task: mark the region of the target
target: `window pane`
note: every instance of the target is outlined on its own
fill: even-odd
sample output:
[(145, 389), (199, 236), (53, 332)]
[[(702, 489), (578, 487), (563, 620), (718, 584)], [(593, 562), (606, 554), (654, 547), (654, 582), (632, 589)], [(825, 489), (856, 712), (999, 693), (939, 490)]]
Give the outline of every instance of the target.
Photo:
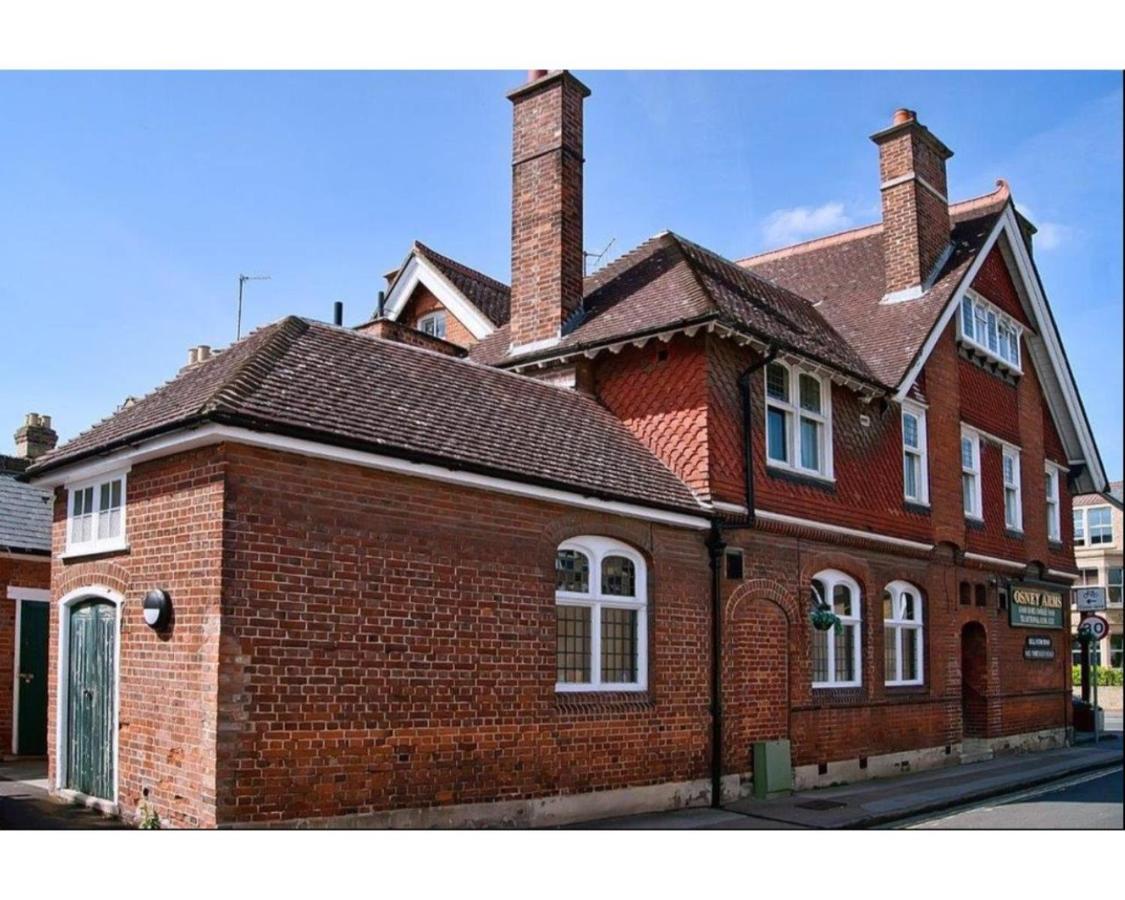
[(1005, 483), (1010, 484), (1015, 484), (1015, 463), (1014, 458), (1008, 455), (1004, 455), (1003, 460), (1003, 474)]
[(962, 330), (965, 336), (970, 338), (974, 338), (972, 300), (966, 295), (962, 300), (961, 308)]
[(788, 372), (784, 366), (774, 363), (767, 366), (767, 392), (770, 397), (785, 402), (789, 402)]
[(997, 320), (996, 315), (993, 311), (988, 311), (987, 316), (987, 324), (988, 348), (994, 353), (998, 350), (997, 341)]
[(835, 682), (848, 682), (856, 680), (855, 662), (852, 651), (853, 644), (858, 626), (852, 624), (842, 626), (839, 634), (833, 633), (835, 644)]
[(903, 428), (903, 441), (906, 446), (914, 449), (918, 449), (918, 421), (915, 415), (908, 413), (904, 413), (902, 418)]
[(788, 413), (771, 408), (768, 412), (768, 454), (770, 459), (785, 462), (789, 461), (787, 425)]
[(893, 681), (898, 680), (897, 667), (897, 662), (896, 637), (898, 629), (891, 627), (885, 627), (884, 632), (884, 676), (886, 681)]
[(1110, 567), (1107, 573), (1107, 598), (1110, 603), (1118, 604), (1122, 604), (1122, 580), (1123, 572), (1121, 567)]
[(803, 409), (817, 414), (821, 413), (821, 385), (817, 379), (807, 374), (801, 374), (799, 378), (800, 404)]
[(974, 449), (972, 439), (962, 436), (961, 443), (962, 469), (974, 469)]
[(1055, 497), (1054, 488), (1055, 471), (1051, 469), (1047, 469), (1045, 473), (1045, 497), (1048, 502), (1053, 501)]
[(637, 681), (637, 611), (608, 608), (603, 608), (601, 612), (601, 641), (602, 681), (608, 683), (632, 683)]
[(963, 474), (962, 478), (963, 488), (963, 503), (965, 515), (976, 515), (975, 490), (975, 476), (970, 474)]
[(115, 508), (122, 506), (122, 481), (119, 479), (111, 483), (111, 492), (110, 505)]
[(918, 485), (920, 480), (920, 460), (915, 456), (909, 453), (904, 453), (904, 493), (907, 498), (917, 499), (919, 495)]
[(1014, 528), (1018, 526), (1017, 497), (1016, 491), (1010, 488), (1005, 488), (1005, 523), (1007, 527)]
[(917, 661), (919, 630), (914, 628), (902, 628), (901, 633), (902, 655), (902, 662), (901, 680), (909, 681), (918, 679)]
[(1082, 511), (1074, 511), (1073, 516), (1074, 541), (1076, 544), (1084, 542), (1084, 519)]
[(812, 634), (812, 647), (813, 681), (817, 683), (827, 682), (828, 678), (828, 642), (830, 631), (820, 631), (813, 629)]
[(602, 564), (602, 593), (606, 595), (631, 597), (635, 596), (635, 568), (633, 562), (625, 557), (617, 556), (610, 556), (605, 558)]
[(890, 620), (895, 618), (895, 612), (893, 604), (893, 596), (889, 590), (883, 590), (883, 612), (884, 620)]
[(590, 679), (591, 660), (590, 653), (591, 631), (591, 608), (558, 605), (556, 609), (557, 633), (557, 682), (562, 683), (588, 683)]
[(847, 617), (855, 615), (852, 592), (849, 586), (842, 584), (838, 584), (834, 586), (833, 595), (833, 610), (838, 616)]
[(1110, 543), (1112, 539), (1111, 515), (1109, 507), (1099, 507), (1087, 510), (1087, 524), (1090, 544)]
[(111, 505), (110, 498), (110, 494), (111, 484), (108, 482), (100, 485), (99, 510), (103, 511), (108, 510)]
[(984, 307), (979, 304), (975, 306), (974, 324), (975, 334), (975, 340), (983, 346), (986, 342), (987, 324), (987, 315)]
[(907, 621), (916, 621), (918, 617), (917, 614), (917, 605), (915, 595), (909, 591), (903, 591), (901, 595), (901, 603), (902, 605), (901, 618)]
[(583, 593), (589, 593), (589, 561), (585, 554), (572, 550), (559, 550), (556, 557), (556, 590), (568, 592)]
[(801, 432), (801, 467), (808, 469), (820, 471), (820, 435), (821, 423), (802, 417), (800, 422)]

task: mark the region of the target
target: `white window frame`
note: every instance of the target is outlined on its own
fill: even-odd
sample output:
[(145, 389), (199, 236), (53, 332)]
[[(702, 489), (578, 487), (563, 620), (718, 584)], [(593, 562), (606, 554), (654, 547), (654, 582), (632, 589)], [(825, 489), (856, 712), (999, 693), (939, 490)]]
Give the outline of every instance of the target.
[[(1016, 374), (1022, 373), (1022, 354), (1021, 343), (1024, 327), (993, 303), (969, 288), (963, 296), (957, 315), (958, 339)], [(974, 312), (967, 325), (965, 316), (966, 308)], [(983, 329), (986, 333), (983, 337), (977, 333)], [(1007, 345), (1007, 350), (1003, 349), (1002, 342)], [(992, 346), (994, 338), (996, 346)]]
[(1072, 512), (1073, 524), (1073, 543), (1075, 547), (1086, 546), (1085, 531), (1085, 518), (1084, 509), (1078, 508), (1074, 508)]
[(973, 467), (965, 467), (963, 458), (962, 447), (959, 442), (959, 457), (961, 461), (963, 508), (964, 506), (964, 479), (967, 474), (973, 476), (974, 484), (972, 495), (973, 510), (964, 509), (965, 518), (980, 522), (984, 521), (982, 498), (982, 482), (981, 461), (982, 439), (980, 433), (962, 424), (961, 431), (961, 440), (971, 440), (973, 449)]
[[(1080, 513), (1083, 523), (1084, 547), (1099, 547), (1103, 548), (1113, 546), (1116, 541), (1116, 537), (1113, 525), (1112, 507), (1105, 505), (1093, 505), (1074, 510), (1076, 514)], [(1102, 511), (1104, 510), (1108, 513), (1109, 523), (1109, 540), (1093, 541), (1092, 527), (1089, 518), (1089, 514), (1094, 511)], [(1077, 547), (1078, 542), (1076, 537), (1075, 543)]]
[[(765, 454), (767, 466), (773, 468), (827, 481), (834, 481), (833, 461), (831, 380), (799, 366), (778, 360), (773, 360), (763, 368), (763, 377)], [(806, 468), (801, 463), (801, 433), (800, 422), (804, 418), (819, 424), (821, 436), (817, 468)], [(771, 409), (781, 410), (785, 416), (788, 456), (784, 461), (773, 458), (770, 454), (769, 414)], [(802, 375), (813, 379), (820, 387), (821, 413), (815, 413), (802, 407), (800, 403), (800, 379)], [(778, 366), (786, 372), (787, 402), (769, 396), (768, 372), (772, 366)]]
[[(128, 469), (100, 474), (94, 478), (67, 484), (67, 506), (65, 558), (124, 550), (128, 548), (127, 527), (128, 487)], [(101, 505), (101, 487), (117, 481), (121, 481), (120, 534), (102, 539), (98, 535), (100, 515), (104, 511)], [(78, 495), (91, 488), (93, 511), (82, 515), (91, 515), (91, 536), (89, 540), (77, 541), (73, 537), (76, 502)]]
[[(929, 506), (928, 473), (928, 449), (926, 429), (926, 411), (924, 407), (914, 402), (906, 401), (902, 404), (900, 421), (902, 434), (903, 462), (903, 498), (913, 504)], [(907, 494), (905, 469), (907, 457), (915, 457), (918, 461), (918, 496)], [(918, 443), (917, 447), (909, 447), (906, 442), (906, 428), (905, 423), (907, 415), (915, 418)]]
[[(897, 580), (888, 584), (884, 590), (891, 594), (892, 618), (888, 619), (884, 615), (884, 640), (887, 640), (887, 631), (893, 629), (895, 672), (884, 672), (886, 686), (915, 686), (924, 684), (924, 622), (921, 592), (913, 584), (903, 581)], [(917, 638), (915, 644), (915, 670), (918, 676), (913, 679), (902, 679), (903, 659), (902, 634), (904, 630), (912, 630), (916, 632)], [(902, 614), (905, 608), (902, 598), (905, 593), (911, 593), (915, 601), (915, 619), (906, 619)]]
[(812, 682), (812, 689), (850, 688), (862, 686), (862, 656), (863, 598), (857, 581), (847, 574), (835, 569), (827, 569), (813, 575), (810, 584), (810, 592), (817, 591), (813, 582), (820, 581), (824, 584), (827, 596), (819, 597), (820, 601), (826, 603), (830, 609), (834, 608), (832, 600), (836, 586), (845, 584), (853, 593), (853, 614), (849, 616), (839, 616), (842, 625), (854, 625), (852, 649), (855, 679), (848, 681), (835, 681), (835, 636), (834, 631), (818, 632), (810, 625), (813, 640), (818, 639), (818, 635), (824, 635), (826, 642), (826, 669), (829, 680)]
[[(555, 552), (569, 550), (585, 554), (589, 562), (589, 593), (555, 590), (555, 605), (590, 608), (591, 641), (590, 682), (582, 683), (555, 681), (555, 691), (562, 693), (624, 691), (635, 692), (647, 690), (648, 641), (647, 634), (647, 568), (643, 557), (631, 547), (619, 541), (601, 536), (585, 535), (562, 541)], [(604, 607), (631, 610), (637, 613), (637, 638), (636, 683), (602, 682), (601, 677), (601, 611)], [(634, 564), (635, 577), (634, 596), (629, 597), (602, 594), (602, 563), (608, 556), (623, 556)]]
[(1048, 540), (1054, 542), (1061, 542), (1060, 480), (1061, 476), (1061, 468), (1049, 462), (1045, 466), (1046, 488), (1045, 501), (1046, 505), (1047, 533)]
[[(446, 340), (447, 316), (446, 311), (440, 310), (434, 310), (420, 317), (418, 321), (417, 330), (430, 336), (442, 340)], [(440, 323), (440, 328), (441, 334), (437, 334), (437, 324), (434, 331), (427, 331), (427, 326), (433, 323)]]
[[(1013, 532), (1023, 533), (1022, 481), (1020, 448), (1005, 443), (1002, 447), (1002, 461), (1003, 503), (1005, 528)], [(1008, 499), (1009, 493), (1014, 494), (1014, 520), (1010, 521), (1008, 513)], [(1013, 481), (1009, 481), (1004, 470), (1005, 464), (1010, 459), (1012, 464)]]

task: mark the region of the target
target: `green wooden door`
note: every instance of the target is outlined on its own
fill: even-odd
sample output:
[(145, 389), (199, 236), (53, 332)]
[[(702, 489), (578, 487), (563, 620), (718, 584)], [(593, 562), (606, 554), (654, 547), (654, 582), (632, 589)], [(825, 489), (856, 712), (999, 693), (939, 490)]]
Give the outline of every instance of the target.
[(116, 622), (115, 606), (105, 601), (93, 600), (78, 604), (71, 610), (69, 628), (69, 661), (67, 751), (67, 787), (90, 796), (110, 800), (114, 799), (113, 748)]
[(49, 606), (46, 602), (20, 601), (20, 635), (18, 684), (18, 714), (16, 750), (20, 755), (41, 756), (47, 753), (47, 671)]

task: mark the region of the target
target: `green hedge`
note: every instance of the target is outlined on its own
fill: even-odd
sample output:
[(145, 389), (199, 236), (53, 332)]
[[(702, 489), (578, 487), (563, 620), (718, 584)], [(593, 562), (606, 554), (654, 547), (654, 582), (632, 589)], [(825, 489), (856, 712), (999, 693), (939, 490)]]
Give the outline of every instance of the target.
[[(1097, 670), (1097, 682), (1099, 686), (1123, 686), (1123, 669), (1115, 669), (1099, 666)], [(1081, 667), (1076, 665), (1072, 667), (1072, 680), (1074, 686), (1081, 686)]]

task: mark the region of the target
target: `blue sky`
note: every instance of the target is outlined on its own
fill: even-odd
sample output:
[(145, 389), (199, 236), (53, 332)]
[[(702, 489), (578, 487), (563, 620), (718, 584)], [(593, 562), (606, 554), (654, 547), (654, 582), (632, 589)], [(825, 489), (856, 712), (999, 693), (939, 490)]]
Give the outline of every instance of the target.
[[(523, 80), (523, 72), (253, 73), (107, 73), (0, 73), (0, 305), (8, 334), (0, 368), (0, 451), (27, 410), (51, 414), (63, 440), (108, 414), (128, 395), (143, 394), (175, 374), (191, 344), (225, 345), (234, 337), (237, 273), (268, 273), (273, 280), (249, 284), (243, 322), (250, 328), (292, 313), (329, 319), (333, 300), (343, 300), (348, 323), (369, 316), (386, 270), (397, 265), (415, 238), (500, 278), (508, 276), (510, 107), (503, 94)], [(1017, 202), (1041, 229), (1035, 254), (1111, 479), (1122, 476), (1122, 83), (1119, 73), (875, 72), (577, 72), (594, 92), (586, 107), (586, 247), (617, 255), (666, 228), (732, 257), (878, 219), (876, 151), (867, 136), (887, 124), (894, 107), (907, 105), (951, 148), (950, 195), (955, 199), (989, 192), (998, 176), (1009, 179)]]

